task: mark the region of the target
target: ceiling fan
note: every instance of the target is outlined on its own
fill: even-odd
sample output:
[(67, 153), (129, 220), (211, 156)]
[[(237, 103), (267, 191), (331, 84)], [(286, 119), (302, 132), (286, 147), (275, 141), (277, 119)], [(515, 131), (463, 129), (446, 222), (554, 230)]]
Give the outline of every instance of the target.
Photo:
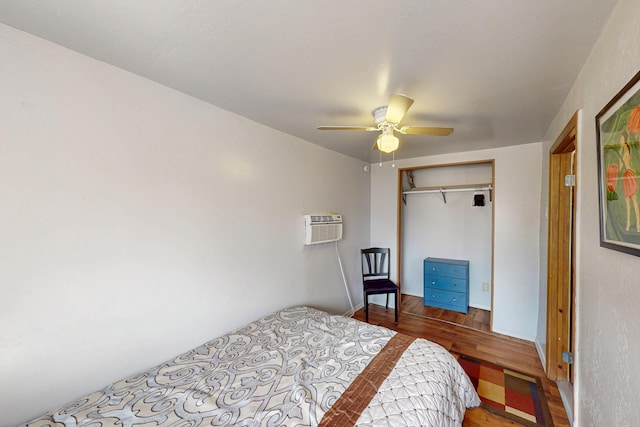
[(399, 145), (399, 139), (394, 135), (394, 131), (403, 134), (417, 134), (424, 135), (445, 136), (449, 135), (453, 132), (453, 128), (413, 126), (400, 126), (400, 123), (415, 100), (401, 94), (393, 94), (390, 98), (389, 105), (378, 107), (372, 111), (375, 120), (376, 126), (369, 127), (363, 126), (320, 126), (316, 128), (319, 130), (346, 130), (369, 131), (377, 131), (381, 132), (372, 148), (388, 153), (395, 151)]

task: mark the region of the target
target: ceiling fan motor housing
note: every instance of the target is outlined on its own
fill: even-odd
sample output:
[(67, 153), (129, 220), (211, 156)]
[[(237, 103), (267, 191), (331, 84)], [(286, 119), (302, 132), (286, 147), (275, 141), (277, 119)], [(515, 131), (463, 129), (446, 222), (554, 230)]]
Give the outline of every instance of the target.
[(382, 106), (373, 110), (372, 113), (374, 117), (376, 125), (379, 126), (384, 123), (385, 123), (386, 114), (387, 110), (387, 106)]

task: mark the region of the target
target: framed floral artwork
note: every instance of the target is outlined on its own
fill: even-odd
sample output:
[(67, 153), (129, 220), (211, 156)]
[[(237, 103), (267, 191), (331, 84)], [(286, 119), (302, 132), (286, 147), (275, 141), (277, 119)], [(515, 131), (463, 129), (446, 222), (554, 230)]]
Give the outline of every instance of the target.
[(600, 245), (604, 247), (640, 256), (640, 208), (639, 204), (640, 144), (640, 71), (631, 80), (596, 116), (599, 186), (600, 228)]

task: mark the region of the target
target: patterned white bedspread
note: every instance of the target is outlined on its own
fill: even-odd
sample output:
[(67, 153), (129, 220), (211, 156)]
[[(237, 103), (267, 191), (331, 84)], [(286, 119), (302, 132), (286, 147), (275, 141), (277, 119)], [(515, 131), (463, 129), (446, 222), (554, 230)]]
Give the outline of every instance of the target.
[[(163, 364), (115, 383), (22, 425), (27, 426), (228, 426), (316, 426), (348, 387), (396, 333), (390, 330), (345, 317), (332, 315), (307, 307), (295, 307), (274, 313), (226, 335), (212, 340)], [(442, 346), (417, 338), (409, 346), (359, 417), (356, 426), (460, 426), (466, 408), (479, 405), (480, 401), (469, 379), (455, 359)]]

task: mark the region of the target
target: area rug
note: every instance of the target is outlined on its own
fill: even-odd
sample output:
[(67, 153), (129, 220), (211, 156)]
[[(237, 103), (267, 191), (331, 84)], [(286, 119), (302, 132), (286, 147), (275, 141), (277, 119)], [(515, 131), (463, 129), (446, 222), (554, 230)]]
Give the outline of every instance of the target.
[(488, 411), (504, 417), (526, 426), (539, 426), (552, 427), (553, 423), (548, 407), (540, 379), (517, 371), (484, 361), (471, 358), (460, 354), (458, 361), (468, 375), (476, 389), (481, 400), (481, 407)]

